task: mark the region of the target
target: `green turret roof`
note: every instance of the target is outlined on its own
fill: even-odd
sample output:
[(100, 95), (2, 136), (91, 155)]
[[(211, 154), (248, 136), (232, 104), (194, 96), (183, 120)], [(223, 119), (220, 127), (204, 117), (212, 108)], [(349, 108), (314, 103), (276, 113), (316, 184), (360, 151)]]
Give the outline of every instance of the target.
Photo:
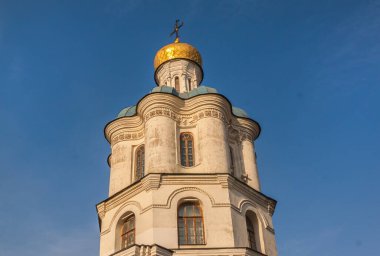
[[(189, 92), (179, 93), (175, 90), (175, 88), (167, 86), (160, 86), (152, 89), (153, 90), (149, 93), (166, 93), (174, 95), (179, 97), (183, 99), (188, 99), (198, 95), (205, 94), (213, 93), (216, 94), (218, 93), (216, 89), (211, 87), (205, 86), (200, 86), (194, 89)], [(121, 117), (132, 116), (136, 114), (136, 106), (129, 106), (120, 111), (117, 117), (119, 118)], [(232, 111), (234, 115), (241, 117), (249, 117), (248, 115), (243, 109), (235, 107), (232, 107)]]

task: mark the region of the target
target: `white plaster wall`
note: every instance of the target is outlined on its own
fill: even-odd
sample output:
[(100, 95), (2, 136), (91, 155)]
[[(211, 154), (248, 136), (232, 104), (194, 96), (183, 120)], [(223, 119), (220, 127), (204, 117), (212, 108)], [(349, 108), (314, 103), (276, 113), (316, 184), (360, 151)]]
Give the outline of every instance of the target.
[(223, 121), (219, 119), (213, 118), (205, 118), (200, 120), (199, 120), (197, 124), (198, 128), (198, 136), (199, 150), (200, 160), (203, 170), (207, 173), (211, 172), (218, 173), (229, 173), (229, 151), (227, 138), (226, 133), (225, 125)]
[(131, 176), (131, 164), (132, 156), (131, 147), (132, 141), (123, 141), (116, 144), (112, 147), (111, 163), (110, 174), (110, 179), (109, 194), (110, 196), (130, 184)]
[(257, 218), (258, 224), (257, 230), (255, 230), (256, 234), (256, 240), (258, 244), (258, 249), (260, 252), (270, 256), (276, 256), (277, 252), (276, 243), (274, 234), (269, 230), (273, 229), (272, 216), (268, 212), (266, 208), (262, 206), (257, 203), (255, 198), (244, 195), (237, 190), (231, 189), (229, 192), (230, 200), (231, 204), (237, 206), (240, 211), (232, 210), (232, 214), (234, 231), (235, 245), (237, 247), (248, 247), (248, 237), (247, 233), (246, 220), (245, 218), (247, 211), (251, 211), (255, 213)]
[[(102, 221), (102, 232), (100, 240), (101, 256), (107, 256), (121, 249), (115, 247), (116, 240), (120, 234), (116, 228), (119, 219), (127, 212), (134, 212), (136, 220), (136, 244), (158, 244), (167, 248), (178, 248), (177, 211), (178, 206), (183, 199), (190, 198), (198, 199), (201, 204), (204, 219), (205, 241), (206, 245), (196, 245), (197, 248), (230, 247), (234, 247), (234, 241), (233, 228), (231, 214), (231, 209), (227, 204), (223, 207), (215, 205), (215, 203), (219, 204), (228, 203), (228, 189), (223, 189), (219, 185), (214, 185), (190, 186), (186, 187), (179, 185), (163, 185), (157, 190), (144, 191), (124, 202), (120, 202), (120, 205), (108, 211)], [(188, 249), (194, 246), (180, 246)], [(153, 208), (150, 208), (151, 205), (157, 205)], [(162, 205), (161, 208), (156, 206)]]
[(261, 190), (260, 185), (257, 167), (256, 163), (255, 154), (253, 143), (252, 141), (247, 140), (243, 140), (241, 144), (242, 146), (242, 150), (244, 165), (245, 171), (248, 176), (248, 185), (259, 191)]
[(112, 153), (111, 158), (110, 177), (109, 196), (110, 196), (121, 190), (129, 185), (135, 181), (134, 172), (135, 168), (134, 164), (135, 150), (138, 146), (144, 143), (143, 138), (138, 140), (133, 140), (121, 141), (113, 145), (111, 148)]
[(175, 129), (176, 131), (175, 121), (167, 117), (163, 116), (158, 116), (148, 120), (145, 126), (145, 173), (163, 173), (174, 172), (176, 169), (176, 138)]
[[(245, 215), (247, 211), (253, 211), (257, 216), (259, 225), (257, 234), (260, 247), (259, 251), (270, 256), (276, 256), (277, 252), (273, 233), (266, 229), (267, 226), (273, 227), (271, 217), (263, 206), (258, 205), (253, 198), (248, 197), (234, 189), (223, 187), (218, 183), (194, 185), (198, 182), (189, 178), (176, 176), (176, 180), (165, 180), (157, 189), (143, 190), (126, 200), (118, 200), (114, 206), (109, 208), (102, 219), (101, 236), (101, 256), (107, 256), (119, 250), (115, 245), (120, 234), (116, 228), (118, 220), (127, 212), (134, 212), (136, 220), (136, 244), (158, 244), (168, 249), (183, 248), (205, 248), (248, 247), (248, 241)], [(200, 201), (203, 212), (206, 245), (184, 246), (178, 246), (177, 215), (177, 210), (180, 203), (186, 198), (194, 198)], [(131, 190), (137, 189), (142, 184), (136, 184)], [(189, 185), (180, 185), (181, 180)]]
[[(220, 186), (189, 186), (187, 187), (175, 185), (165, 186), (160, 187), (159, 191), (154, 194), (154, 200), (156, 204), (166, 204), (170, 198), (170, 208), (154, 208), (154, 231), (155, 243), (159, 244), (167, 248), (178, 248), (177, 214), (177, 210), (181, 200), (188, 198), (196, 198), (201, 204), (204, 219), (205, 239), (206, 245), (197, 245), (197, 247), (212, 247), (233, 246), (232, 226), (230, 213), (229, 212), (229, 207), (215, 207), (212, 203), (209, 196), (213, 198), (218, 202), (228, 202), (228, 194), (226, 190), (221, 190)], [(181, 246), (185, 247), (189, 246)]]
[(180, 93), (189, 91), (189, 87), (188, 80), (189, 78), (191, 81), (191, 89), (197, 88), (202, 79), (202, 72), (200, 67), (196, 64), (191, 61), (183, 59), (175, 59), (177, 60), (172, 60), (165, 63), (157, 70), (156, 75), (156, 79), (159, 86), (164, 86), (164, 85), (176, 88), (175, 87), (175, 77), (179, 77), (180, 89)]

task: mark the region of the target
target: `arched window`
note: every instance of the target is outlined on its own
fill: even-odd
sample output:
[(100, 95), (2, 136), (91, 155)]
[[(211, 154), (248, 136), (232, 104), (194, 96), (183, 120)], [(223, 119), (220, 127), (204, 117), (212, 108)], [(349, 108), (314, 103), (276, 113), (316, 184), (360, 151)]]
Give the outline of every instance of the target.
[(200, 206), (198, 202), (187, 202), (180, 205), (178, 209), (178, 241), (180, 245), (205, 244), (204, 233), (203, 220), (202, 211)]
[(194, 148), (193, 137), (191, 133), (181, 133), (180, 138), (180, 145), (181, 165), (183, 166), (190, 167), (194, 165)]
[(262, 249), (262, 245), (260, 239), (261, 229), (260, 222), (255, 212), (249, 210), (249, 211), (246, 212), (246, 222), (247, 232), (248, 242), (248, 246), (252, 249), (259, 252), (264, 253), (264, 252), (260, 250)]
[(251, 220), (247, 215), (246, 217), (246, 221), (248, 237), (249, 247), (254, 250), (257, 250), (256, 240), (255, 233), (255, 228)]
[(135, 176), (135, 180), (141, 179), (144, 175), (145, 159), (145, 149), (143, 144), (136, 149), (136, 156), (135, 161), (136, 165)]
[(174, 80), (175, 82), (175, 88), (179, 93), (180, 89), (179, 80), (179, 77), (176, 76)]
[(127, 248), (135, 244), (135, 217), (134, 215), (130, 215), (123, 221), (121, 231), (121, 249)]
[(188, 82), (188, 90), (191, 91), (192, 89), (191, 84), (191, 80), (189, 77)]

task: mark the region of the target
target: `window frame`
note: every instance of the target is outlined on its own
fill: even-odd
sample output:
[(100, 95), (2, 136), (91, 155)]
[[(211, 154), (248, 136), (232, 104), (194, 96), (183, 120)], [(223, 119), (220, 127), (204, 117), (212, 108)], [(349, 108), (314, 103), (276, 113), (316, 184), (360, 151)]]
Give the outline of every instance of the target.
[(229, 147), (230, 159), (231, 163), (230, 161), (230, 167), (233, 174), (235, 171), (235, 159), (234, 150), (230, 144)]
[[(194, 141), (194, 137), (192, 133), (190, 132), (182, 132), (179, 137), (180, 161), (181, 166), (184, 167), (191, 167), (195, 166), (195, 158)], [(191, 141), (191, 147), (190, 147), (192, 151), (191, 154), (189, 154), (189, 141)], [(190, 136), (191, 139), (187, 139), (183, 140), (183, 136)], [(189, 159), (189, 155), (193, 156), (191, 160)], [(190, 160), (191, 162), (191, 164), (190, 165)], [(184, 162), (183, 160), (184, 157)]]
[[(145, 144), (142, 144), (138, 146), (135, 151), (135, 166), (134, 179), (135, 181), (139, 180), (145, 176)], [(139, 166), (141, 166), (142, 164), (142, 170), (139, 171)], [(142, 150), (142, 155), (143, 156), (139, 155)], [(140, 161), (139, 163), (139, 159), (140, 157)]]
[(179, 76), (175, 76), (174, 79), (174, 87), (177, 92), (180, 92), (180, 85)]
[(256, 251), (258, 250), (258, 245), (256, 239), (256, 234), (255, 227), (250, 217), (246, 215), (246, 224), (247, 230), (248, 242), (249, 248), (250, 248)]
[[(204, 217), (203, 210), (199, 202), (197, 201), (185, 201), (178, 206), (177, 211), (177, 230), (178, 246), (187, 246), (206, 245), (204, 222)], [(185, 212), (186, 206), (187, 206), (191, 205), (192, 207), (196, 207), (198, 208), (200, 216), (180, 216), (179, 213), (181, 208), (183, 207)], [(194, 243), (189, 243), (189, 233), (188, 229), (189, 229), (188, 223), (192, 222), (190, 223), (192, 223), (194, 231), (193, 236), (194, 234)], [(181, 220), (183, 224), (183, 236), (186, 242), (182, 243), (181, 244), (180, 233), (181, 235), (180, 226), (179, 224)], [(197, 236), (197, 220), (201, 220), (201, 234)], [(201, 242), (197, 243), (199, 238), (201, 239)], [(194, 212), (194, 208), (193, 208), (193, 212)]]
[[(121, 249), (126, 249), (135, 245), (136, 237), (136, 218), (134, 214), (129, 214), (131, 215), (126, 216), (122, 221), (120, 232), (120, 245)], [(125, 225), (129, 220), (133, 219), (133, 228), (125, 230)], [(129, 238), (132, 234), (133, 236), (133, 240), (131, 244), (128, 243)], [(126, 245), (125, 243), (126, 241)]]

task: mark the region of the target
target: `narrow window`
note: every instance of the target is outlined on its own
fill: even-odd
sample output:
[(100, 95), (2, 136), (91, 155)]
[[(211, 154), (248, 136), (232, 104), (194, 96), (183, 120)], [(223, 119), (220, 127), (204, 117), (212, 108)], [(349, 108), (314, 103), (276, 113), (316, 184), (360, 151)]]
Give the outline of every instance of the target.
[(191, 80), (189, 77), (188, 82), (188, 86), (190, 92), (192, 89), (191, 84)]
[(229, 148), (230, 153), (231, 165), (231, 169), (233, 173), (235, 167), (234, 166), (234, 161), (233, 150), (231, 146)]
[(135, 176), (135, 180), (141, 179), (144, 175), (145, 159), (145, 149), (143, 144), (136, 149), (136, 167)]
[(128, 217), (127, 217), (123, 223), (121, 233), (121, 249), (127, 248), (135, 244), (135, 217), (136, 216), (132, 215)]
[(183, 166), (190, 167), (194, 165), (194, 162), (193, 137), (191, 133), (181, 133), (180, 138), (180, 145), (181, 165)]
[(181, 205), (178, 210), (178, 240), (180, 245), (205, 244), (204, 233), (203, 220), (202, 211), (198, 203), (185, 203)]
[(175, 77), (175, 89), (179, 92), (180, 91), (179, 84), (179, 77)]
[(246, 220), (247, 230), (248, 235), (249, 247), (254, 250), (257, 250), (256, 240), (255, 239), (255, 235), (254, 226), (252, 222), (248, 216), (246, 216)]

